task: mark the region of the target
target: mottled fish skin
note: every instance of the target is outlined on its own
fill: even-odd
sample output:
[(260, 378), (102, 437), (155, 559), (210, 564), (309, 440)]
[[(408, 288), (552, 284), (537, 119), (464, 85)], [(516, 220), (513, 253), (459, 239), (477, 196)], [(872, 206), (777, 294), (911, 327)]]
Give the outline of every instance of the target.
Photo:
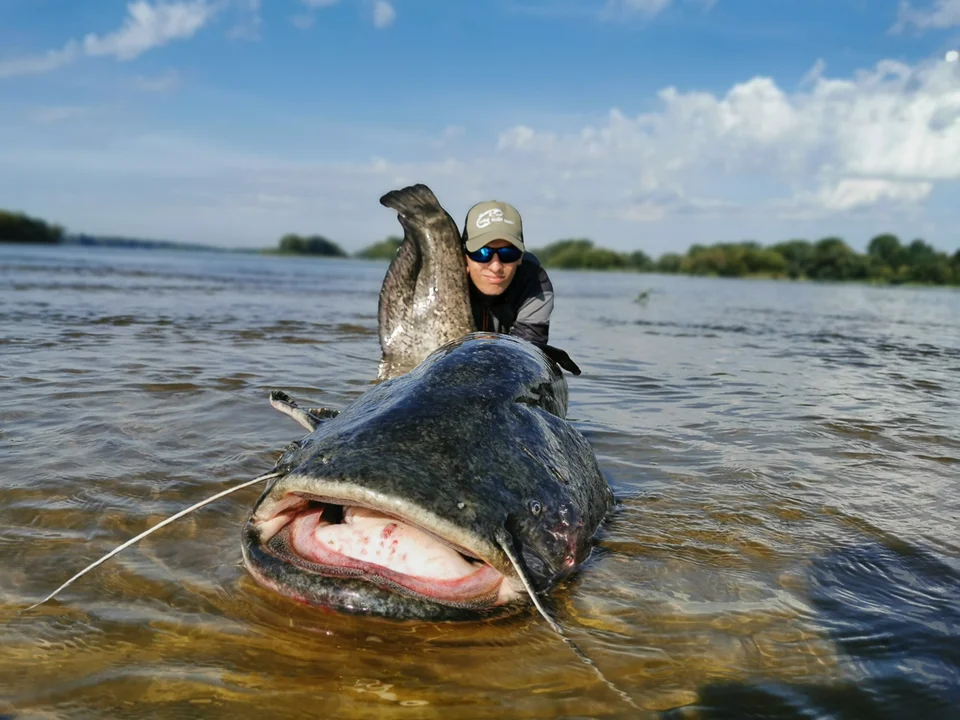
[[(349, 504), (365, 505), (402, 517), (489, 562), (508, 578), (518, 578), (497, 540), (505, 531), (537, 592), (546, 592), (575, 570), (589, 557), (592, 536), (615, 500), (588, 440), (565, 419), (569, 390), (561, 368), (534, 345), (510, 336), (474, 332), (440, 347), (413, 370), (377, 384), (283, 453), (276, 468), (284, 474), (266, 486), (243, 533), (244, 560), (252, 575), (267, 587), (284, 588), (301, 600), (341, 610), (396, 618), (473, 619), (508, 607), (454, 607), (411, 596), (398, 595), (359, 579), (312, 574), (277, 561), (260, 545), (254, 518), (268, 516), (288, 493), (303, 493), (322, 498), (350, 498)], [(516, 602), (521, 607), (530, 600), (522, 595)]]
[(413, 368), (437, 348), (474, 330), (465, 260), (458, 227), (453, 218), (442, 208), (434, 194), (427, 185), (417, 184), (387, 193), (379, 199), (381, 204), (398, 212), (398, 219), (404, 230), (404, 239), (388, 269), (381, 288), (378, 307), (379, 337), (382, 354), (378, 380), (394, 377)]

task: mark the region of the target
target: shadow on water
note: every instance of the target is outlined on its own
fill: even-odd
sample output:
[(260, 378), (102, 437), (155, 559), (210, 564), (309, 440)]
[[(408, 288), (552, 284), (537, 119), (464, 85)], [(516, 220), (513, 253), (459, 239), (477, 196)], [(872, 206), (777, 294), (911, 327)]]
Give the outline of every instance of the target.
[(840, 650), (849, 681), (832, 684), (765, 682), (719, 682), (701, 687), (696, 703), (662, 714), (664, 720), (696, 719), (701, 720), (832, 718), (855, 720), (896, 720), (915, 716), (924, 720), (955, 719), (960, 715), (960, 572), (919, 547), (893, 540), (842, 548), (814, 560), (809, 574), (809, 602), (819, 615), (818, 620)]

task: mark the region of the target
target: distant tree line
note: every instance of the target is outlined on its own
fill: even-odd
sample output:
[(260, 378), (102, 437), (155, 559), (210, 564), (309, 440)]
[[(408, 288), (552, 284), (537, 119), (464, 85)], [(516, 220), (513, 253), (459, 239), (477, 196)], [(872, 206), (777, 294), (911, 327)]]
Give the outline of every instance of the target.
[(21, 212), (12, 212), (0, 210), (0, 242), (35, 243), (57, 243), (62, 240), (64, 232), (62, 226), (49, 224), (43, 221), (29, 216)]
[(753, 241), (691, 246), (685, 254), (667, 253), (654, 260), (641, 251), (619, 252), (596, 247), (587, 239), (560, 240), (540, 249), (531, 250), (546, 267), (577, 269), (610, 269), (720, 277), (760, 277), (840, 281), (860, 280), (885, 283), (960, 284), (960, 249), (952, 255), (937, 250), (919, 238), (905, 245), (894, 234), (882, 234), (870, 239), (866, 253), (857, 253), (840, 238), (830, 237), (813, 242), (799, 238), (765, 247)]
[[(305, 237), (294, 234), (286, 234), (279, 241), (276, 249), (270, 252), (286, 254), (314, 255), (332, 257), (348, 257), (348, 253), (341, 248), (336, 242), (322, 236), (316, 235)], [(385, 260), (390, 260), (394, 257), (404, 238), (396, 236), (390, 236), (355, 253), (353, 257), (362, 259)]]
[(403, 237), (395, 236), (390, 236), (382, 241), (373, 244), (356, 253), (356, 257), (365, 259), (388, 260), (392, 260), (403, 241)]
[(94, 247), (103, 247), (151, 250), (173, 250), (223, 252), (227, 251), (222, 247), (201, 245), (194, 243), (115, 236), (91, 235), (82, 233), (75, 235), (65, 235), (62, 242), (66, 244)]
[[(685, 254), (666, 252), (655, 260), (641, 250), (622, 252), (595, 246), (592, 240), (585, 238), (562, 239), (540, 248), (530, 250), (545, 267), (563, 269), (614, 270), (723, 277), (760, 277), (840, 281), (868, 281), (894, 284), (907, 283), (946, 285), (960, 285), (960, 249), (950, 255), (933, 247), (920, 238), (905, 244), (895, 235), (887, 233), (872, 237), (865, 253), (855, 252), (840, 237), (827, 237), (813, 242), (803, 239), (794, 239), (765, 247), (754, 241), (691, 246)], [(0, 242), (107, 244), (135, 244), (148, 247), (185, 247), (181, 243), (104, 238), (82, 235), (65, 237), (63, 228), (17, 212), (0, 210)], [(320, 235), (287, 234), (280, 239), (275, 249), (263, 252), (347, 258), (351, 256), (335, 242)], [(354, 258), (392, 260), (404, 239), (392, 235), (353, 254)]]
[(619, 252), (594, 246), (593, 241), (583, 238), (559, 240), (542, 248), (531, 248), (530, 252), (535, 255), (543, 266), (564, 269), (579, 269), (656, 271), (655, 264), (647, 254), (639, 250), (631, 252)]
[[(894, 234), (880, 234), (871, 239), (865, 253), (856, 252), (841, 238), (829, 237), (814, 241), (795, 239), (764, 247), (754, 241), (691, 246), (685, 254), (667, 252), (655, 260), (641, 250), (622, 252), (595, 246), (592, 240), (585, 238), (562, 239), (540, 248), (529, 249), (545, 267), (563, 269), (613, 270), (722, 277), (760, 277), (826, 281), (869, 281), (893, 284), (908, 283), (945, 285), (960, 285), (960, 249), (952, 255), (937, 250), (920, 238), (905, 244)], [(391, 236), (354, 254), (358, 258), (391, 260), (402, 242), (401, 237)], [(322, 250), (318, 253), (346, 257), (347, 253), (330, 241), (325, 241), (336, 250)]]
[(319, 235), (301, 236), (293, 233), (284, 235), (279, 241), (276, 252), (283, 254), (314, 255), (336, 257), (347, 257), (347, 253), (335, 242)]

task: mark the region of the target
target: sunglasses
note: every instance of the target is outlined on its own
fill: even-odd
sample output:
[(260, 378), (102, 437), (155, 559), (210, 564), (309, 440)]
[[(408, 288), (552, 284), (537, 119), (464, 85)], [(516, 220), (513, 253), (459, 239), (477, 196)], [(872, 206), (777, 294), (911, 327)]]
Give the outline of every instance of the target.
[(486, 264), (492, 261), (495, 253), (502, 264), (509, 264), (519, 261), (523, 253), (521, 250), (513, 246), (506, 246), (495, 249), (488, 247), (483, 247), (476, 251), (466, 253), (469, 258), (475, 262)]

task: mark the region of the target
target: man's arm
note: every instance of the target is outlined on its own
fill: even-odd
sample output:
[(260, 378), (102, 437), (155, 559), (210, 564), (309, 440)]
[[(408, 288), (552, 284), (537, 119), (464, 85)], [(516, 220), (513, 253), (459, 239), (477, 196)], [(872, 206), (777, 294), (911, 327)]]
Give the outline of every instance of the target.
[(544, 345), (548, 343), (550, 317), (554, 307), (554, 293), (551, 281), (543, 268), (539, 267), (538, 272), (528, 287), (519, 309), (513, 326), (510, 331), (511, 335), (518, 336), (531, 342)]
[(553, 292), (529, 298), (521, 307), (516, 320), (510, 332), (511, 335), (520, 337), (534, 343), (547, 344), (549, 337), (549, 320), (554, 304)]

